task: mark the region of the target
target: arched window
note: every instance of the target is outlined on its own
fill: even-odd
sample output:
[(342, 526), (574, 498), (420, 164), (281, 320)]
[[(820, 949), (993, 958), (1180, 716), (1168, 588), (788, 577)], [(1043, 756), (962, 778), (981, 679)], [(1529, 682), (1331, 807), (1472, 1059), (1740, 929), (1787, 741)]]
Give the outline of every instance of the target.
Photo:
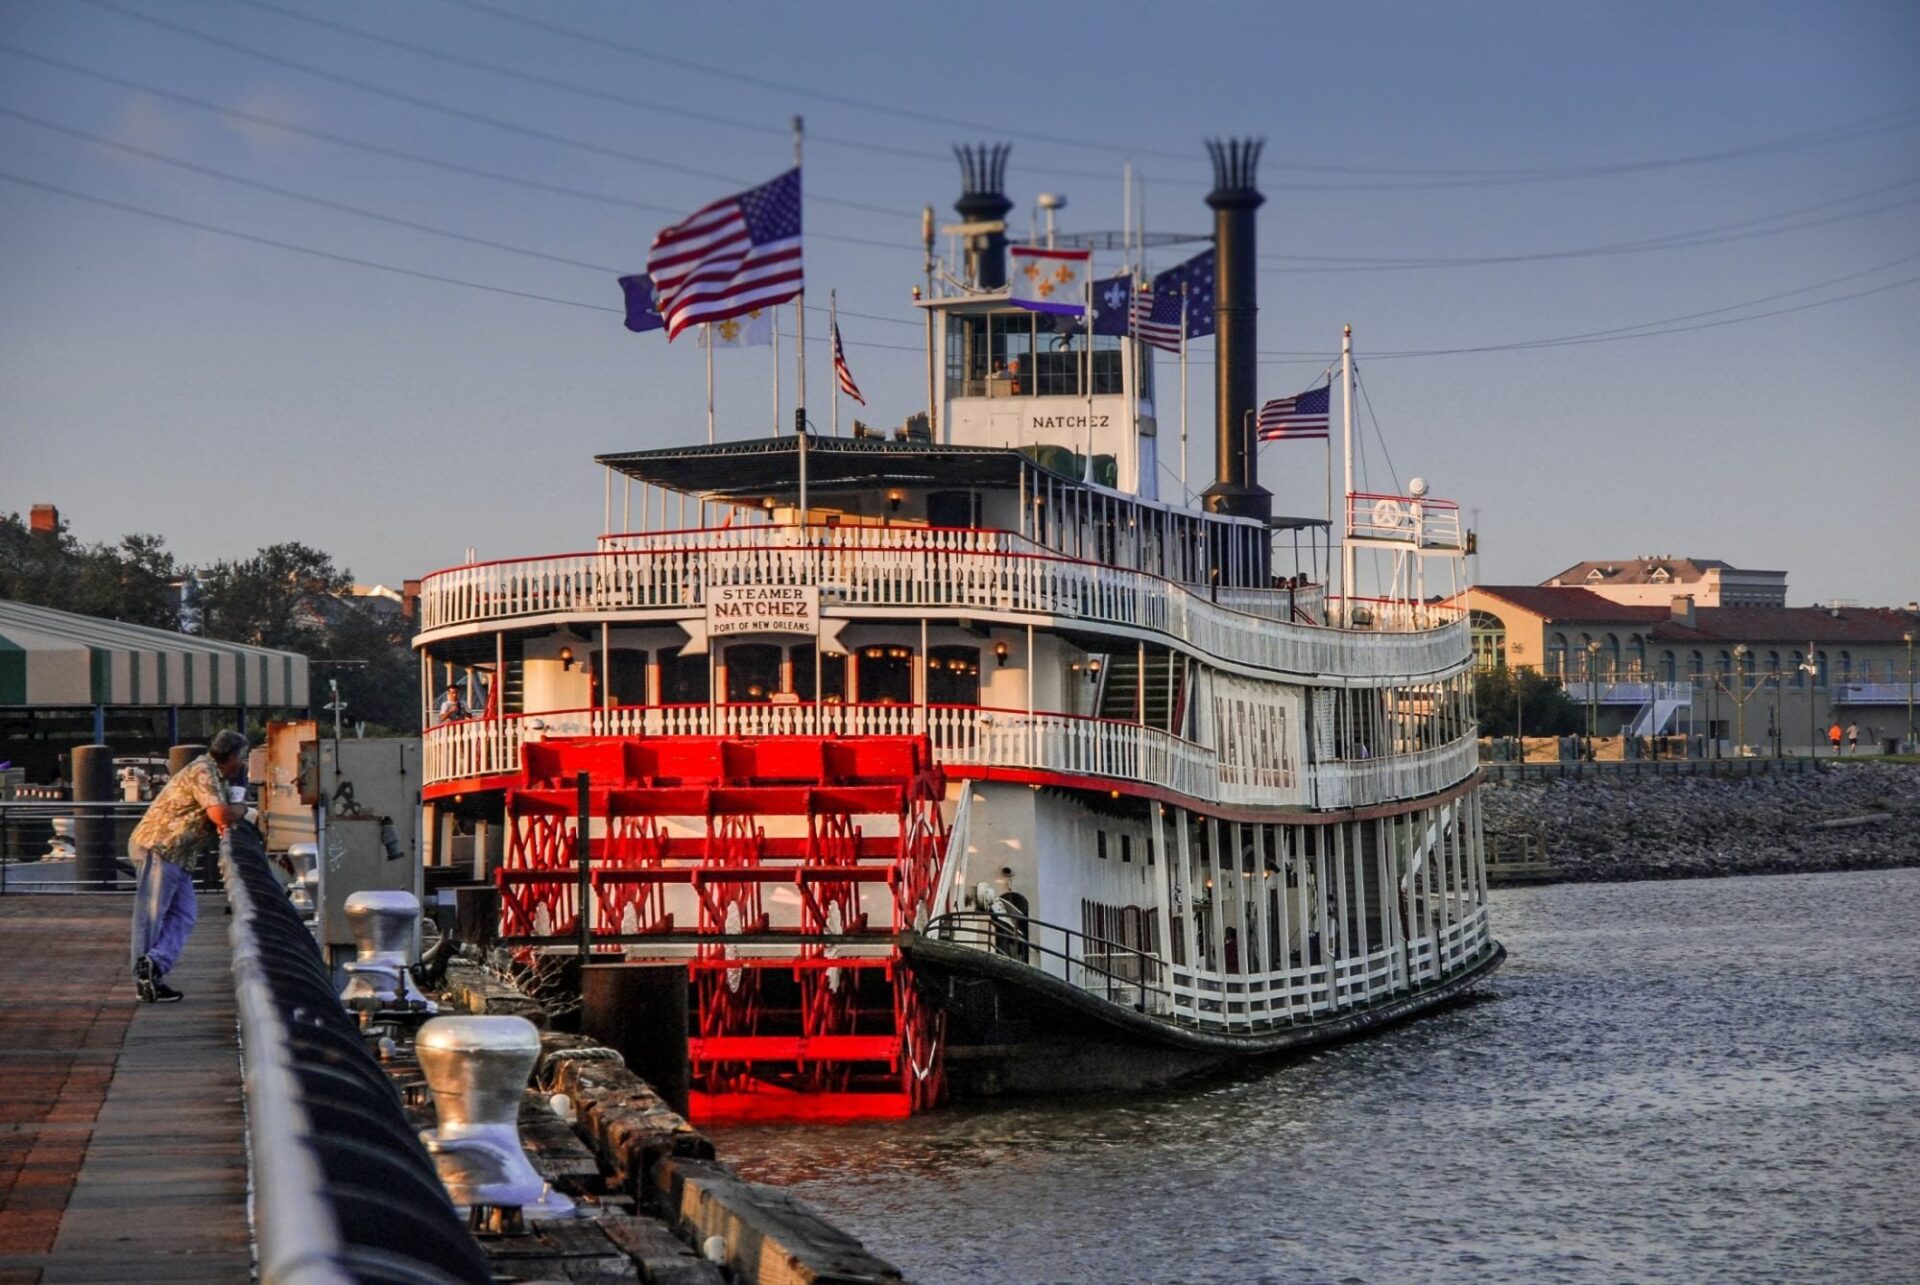
[(1850, 650), (1841, 650), (1839, 658), (1839, 681), (1844, 684), (1852, 682), (1853, 672), (1853, 664)]
[(655, 655), (659, 671), (660, 699), (662, 704), (706, 704), (710, 698), (710, 668), (708, 655), (682, 656), (680, 646), (660, 649)]
[(1721, 649), (1718, 654), (1716, 662), (1716, 672), (1723, 677), (1733, 674), (1733, 658), (1731, 652), (1726, 649)]
[(977, 647), (953, 645), (932, 647), (928, 651), (927, 698), (929, 704), (978, 706), (980, 693), (980, 651)]
[(1690, 653), (1690, 669), (1689, 676), (1690, 680), (1698, 676), (1704, 677), (1707, 673), (1703, 653), (1697, 649)]
[(1814, 683), (1816, 688), (1823, 688), (1827, 686), (1829, 674), (1828, 653), (1824, 650), (1820, 650), (1815, 655), (1814, 662), (1815, 666)]
[(1632, 676), (1639, 680), (1649, 677), (1646, 641), (1643, 635), (1635, 634), (1629, 637), (1627, 655), (1629, 670)]
[(1669, 683), (1675, 682), (1677, 678), (1677, 668), (1675, 652), (1667, 650), (1662, 653), (1660, 667), (1662, 681)]
[(873, 645), (860, 648), (857, 658), (857, 701), (866, 704), (906, 705), (913, 703), (913, 648), (899, 645)]
[(1778, 674), (1781, 670), (1781, 662), (1780, 653), (1776, 650), (1770, 650), (1767, 654), (1764, 672)]
[(1605, 679), (1612, 680), (1620, 677), (1622, 653), (1621, 641), (1617, 635), (1610, 633), (1605, 636), (1600, 662), (1600, 673)]
[(1470, 613), (1471, 642), (1474, 667), (1479, 672), (1490, 672), (1506, 667), (1506, 627), (1500, 618), (1486, 611), (1475, 610)]
[(726, 671), (726, 699), (729, 704), (769, 702), (781, 689), (781, 671), (782, 649), (776, 645), (736, 643), (727, 646), (723, 657)]
[(1796, 690), (1804, 689), (1806, 680), (1806, 672), (1804, 668), (1805, 657), (1800, 650), (1796, 649), (1791, 652), (1791, 662), (1792, 667), (1791, 686)]
[(1565, 678), (1567, 674), (1568, 639), (1564, 633), (1555, 633), (1552, 637), (1545, 660), (1548, 673), (1553, 676)]

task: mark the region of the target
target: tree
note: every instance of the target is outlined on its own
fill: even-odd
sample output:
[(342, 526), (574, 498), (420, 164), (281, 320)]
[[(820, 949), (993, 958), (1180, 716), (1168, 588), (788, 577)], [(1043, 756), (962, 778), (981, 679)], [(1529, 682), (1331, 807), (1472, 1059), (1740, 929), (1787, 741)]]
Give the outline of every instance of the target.
[(295, 541), (262, 548), (250, 559), (218, 562), (200, 573), (199, 604), (204, 614), (203, 632), (210, 637), (261, 646), (319, 654), (353, 584), (351, 573), (335, 566), (330, 556)]
[(348, 703), (344, 718), (347, 723), (366, 721), (374, 731), (416, 736), (420, 729), (420, 674), (410, 646), (408, 622), (396, 615), (387, 617), (355, 602), (344, 602), (316, 659), (358, 661), (362, 664), (314, 667), (311, 678), (314, 707), (324, 706), (327, 681), (338, 680), (341, 698)]
[(1521, 721), (1520, 732), (1529, 736), (1569, 735), (1584, 730), (1585, 720), (1580, 707), (1567, 697), (1560, 680), (1531, 669), (1502, 668), (1476, 673), (1474, 680), (1475, 707), (1482, 735), (1500, 737), (1515, 735), (1516, 698)]
[(81, 545), (62, 521), (51, 531), (34, 532), (16, 513), (0, 519), (0, 597), (25, 603), (169, 630), (177, 628), (177, 611), (170, 583), (180, 571), (160, 536), (145, 534), (126, 534), (117, 545)]

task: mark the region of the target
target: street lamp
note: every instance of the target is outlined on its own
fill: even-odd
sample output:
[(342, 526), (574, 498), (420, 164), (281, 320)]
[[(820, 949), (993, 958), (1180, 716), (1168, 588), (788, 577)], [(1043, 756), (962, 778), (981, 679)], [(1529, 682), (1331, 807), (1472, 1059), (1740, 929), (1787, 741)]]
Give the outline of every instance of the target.
[[(1746, 658), (1750, 651), (1746, 644), (1740, 643), (1734, 647), (1734, 676), (1736, 689), (1744, 692)], [(1738, 699), (1736, 715), (1736, 756), (1745, 757), (1744, 724), (1744, 712), (1745, 700), (1744, 696)]]
[(1907, 728), (1904, 748), (1910, 752), (1913, 748), (1915, 737), (1914, 709), (1915, 705), (1914, 692), (1915, 669), (1914, 664), (1914, 645), (1917, 637), (1914, 631), (1909, 630), (1903, 633), (1903, 639), (1907, 648), (1907, 676), (1908, 680), (1907, 715)]
[(1798, 667), (1806, 676), (1808, 687), (1809, 742), (1809, 759), (1817, 759), (1817, 729), (1815, 717), (1816, 681), (1818, 666), (1813, 648), (1813, 644), (1810, 640), (1803, 662)]
[(1597, 663), (1601, 645), (1598, 639), (1590, 639), (1587, 644), (1587, 680), (1589, 711), (1587, 757), (1592, 762), (1595, 758), (1594, 740), (1597, 736), (1598, 689), (1597, 684)]

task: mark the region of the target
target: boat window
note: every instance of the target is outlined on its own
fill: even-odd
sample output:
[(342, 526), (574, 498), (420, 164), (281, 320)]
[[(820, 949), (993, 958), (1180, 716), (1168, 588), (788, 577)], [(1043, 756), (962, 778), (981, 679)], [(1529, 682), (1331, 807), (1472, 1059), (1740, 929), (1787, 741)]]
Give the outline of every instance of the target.
[(978, 494), (970, 491), (941, 491), (929, 493), (927, 497), (928, 522), (930, 526), (950, 528), (972, 528), (980, 525), (980, 507)]
[(949, 397), (987, 396), (987, 379), (990, 369), (987, 336), (987, 318), (982, 316), (949, 316), (947, 320), (947, 372)]
[(706, 704), (710, 699), (710, 668), (708, 655), (682, 656), (680, 647), (662, 648), (657, 654), (659, 670), (660, 700), (662, 704)]
[(896, 645), (874, 645), (860, 649), (857, 660), (858, 701), (867, 704), (884, 704), (905, 705), (913, 703), (913, 648)]
[[(643, 705), (647, 703), (647, 654), (644, 650), (628, 648), (613, 648), (607, 654), (607, 684), (612, 703), (618, 705)], [(593, 657), (595, 677), (600, 673), (599, 656)]]
[(781, 648), (775, 645), (735, 643), (729, 646), (724, 653), (726, 672), (726, 698), (728, 703), (766, 703), (781, 690)]
[(927, 699), (930, 704), (978, 705), (980, 692), (980, 650), (976, 647), (955, 645), (930, 648), (928, 660)]
[[(846, 698), (848, 657), (844, 652), (830, 651), (821, 655), (819, 670), (823, 699), (828, 703), (842, 703)], [(803, 703), (816, 700), (814, 688), (815, 672), (814, 644), (793, 645), (789, 650), (792, 678), (792, 690)]]
[(997, 315), (990, 318), (990, 348), (987, 396), (1031, 395), (1033, 391), (1033, 358), (1035, 314), (1023, 311), (1018, 313)]

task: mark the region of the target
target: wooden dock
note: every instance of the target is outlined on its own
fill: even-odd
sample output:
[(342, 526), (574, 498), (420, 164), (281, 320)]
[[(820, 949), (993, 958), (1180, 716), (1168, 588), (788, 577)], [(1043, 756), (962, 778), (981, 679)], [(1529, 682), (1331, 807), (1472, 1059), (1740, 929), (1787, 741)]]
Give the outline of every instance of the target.
[(249, 1281), (252, 1271), (243, 1111), (223, 898), (202, 895), (199, 924), (169, 982), (187, 994), (178, 1005), (137, 1004), (128, 965), (129, 895), (0, 896), (0, 1195), (0, 1283), (120, 1280)]

